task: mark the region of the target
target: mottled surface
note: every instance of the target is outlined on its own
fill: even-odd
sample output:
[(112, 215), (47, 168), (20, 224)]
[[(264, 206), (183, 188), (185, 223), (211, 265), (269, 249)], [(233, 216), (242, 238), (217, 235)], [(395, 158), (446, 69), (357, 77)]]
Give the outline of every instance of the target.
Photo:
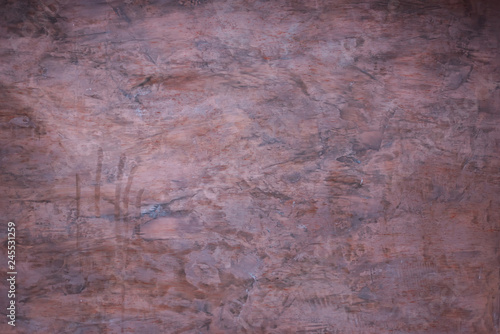
[(498, 333), (500, 313), (499, 275), (500, 207), (500, 64), (499, 57), (500, 3), (496, 1), (452, 0), (308, 1), (130, 0), (126, 1), (6, 0), (0, 2), (0, 96), (1, 264), (0, 279), (5, 282), (7, 221), (17, 222), (17, 325), (14, 330), (5, 323), (7, 285), (0, 287), (1, 333), (46, 333)]

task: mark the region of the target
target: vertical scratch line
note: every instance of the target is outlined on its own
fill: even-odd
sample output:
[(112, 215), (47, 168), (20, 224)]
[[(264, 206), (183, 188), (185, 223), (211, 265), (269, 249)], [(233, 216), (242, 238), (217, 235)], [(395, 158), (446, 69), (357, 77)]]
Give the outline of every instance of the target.
[(80, 216), (80, 200), (81, 196), (80, 179), (79, 174), (76, 174), (75, 178), (76, 184), (76, 217), (79, 218)]
[[(76, 219), (74, 223), (75, 223), (76, 227), (76, 250), (78, 254), (79, 254), (80, 250), (80, 223), (79, 219), (81, 212), (81, 185), (80, 176), (77, 172), (75, 175), (76, 195)], [(79, 267), (81, 273), (83, 263), (81, 258), (79, 255), (79, 262), (78, 260)]]
[(118, 166), (118, 171), (116, 183), (115, 196), (115, 220), (118, 220), (117, 221), (121, 219), (121, 209), (120, 205), (121, 191), (121, 181), (123, 176), (123, 172), (126, 160), (126, 156), (122, 154), (119, 161)]
[(117, 176), (116, 180), (115, 197), (115, 234), (118, 239), (118, 245), (115, 251), (115, 258), (121, 262), (121, 326), (121, 332), (124, 333), (124, 320), (125, 316), (126, 292), (125, 274), (127, 263), (128, 239), (124, 238), (123, 231), (124, 227), (122, 223), (121, 208), (120, 204), (122, 180), (124, 173), (124, 169), (126, 161), (126, 157), (123, 153), (119, 159)]
[(102, 148), (100, 147), (99, 146), (98, 152), (96, 173), (95, 190), (95, 197), (94, 195), (95, 205), (96, 217), (100, 217), (100, 186), (102, 170), (103, 152)]
[(123, 197), (123, 204), (124, 216), (128, 218), (129, 213), (128, 211), (129, 199), (129, 195), (134, 176), (135, 172), (137, 171), (138, 167), (137, 165), (134, 165), (131, 170), (130, 174), (129, 174)]
[(142, 197), (145, 189), (143, 187), (138, 193), (136, 199), (136, 203), (137, 217), (140, 217), (141, 215), (141, 211)]

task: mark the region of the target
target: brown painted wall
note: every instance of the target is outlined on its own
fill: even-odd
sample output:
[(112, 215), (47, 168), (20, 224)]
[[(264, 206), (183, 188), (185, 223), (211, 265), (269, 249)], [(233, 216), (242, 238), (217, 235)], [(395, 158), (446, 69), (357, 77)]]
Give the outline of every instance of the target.
[[(500, 131), (500, 1), (447, 0), (275, 1), (239, 0), (130, 0), (126, 1), (0, 0), (0, 205), (1, 218), (0, 291), (0, 333), (499, 333)], [(16, 328), (8, 326), (7, 222), (16, 223)]]

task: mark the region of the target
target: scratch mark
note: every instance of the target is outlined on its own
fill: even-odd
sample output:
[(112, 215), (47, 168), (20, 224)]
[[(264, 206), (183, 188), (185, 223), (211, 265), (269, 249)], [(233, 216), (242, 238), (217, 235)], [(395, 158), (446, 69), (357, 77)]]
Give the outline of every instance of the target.
[(103, 152), (102, 148), (100, 147), (99, 146), (98, 152), (97, 167), (96, 172), (95, 193), (94, 200), (95, 198), (95, 206), (96, 216), (100, 218), (100, 186), (102, 170)]
[(377, 81), (377, 79), (372, 75), (366, 71), (361, 69), (358, 67), (353, 65), (354, 68), (364, 74), (371, 78), (373, 80)]
[(144, 51), (145, 58), (151, 62), (155, 65), (157, 65), (155, 61), (151, 56), (147, 50), (145, 53)]
[(281, 316), (285, 311), (287, 309), (295, 302), (296, 298), (295, 296), (291, 301), (287, 301), (289, 300), (289, 296), (287, 295), (285, 299), (282, 303), (283, 308), (279, 314)]
[[(145, 85), (149, 84), (152, 78), (152, 76), (147, 77), (144, 81), (143, 81), (139, 84), (133, 87), (134, 88), (144, 87)], [(151, 60), (152, 62), (152, 59), (150, 56)]]

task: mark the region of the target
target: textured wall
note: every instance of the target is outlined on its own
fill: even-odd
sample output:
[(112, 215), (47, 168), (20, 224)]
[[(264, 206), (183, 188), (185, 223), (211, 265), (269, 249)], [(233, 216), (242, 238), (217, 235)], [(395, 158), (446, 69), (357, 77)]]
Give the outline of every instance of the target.
[[(451, 0), (271, 1), (243, 0), (130, 0), (126, 1), (6, 0), (0, 2), (0, 136), (1, 284), (2, 333), (358, 333), (498, 333), (500, 329), (499, 261), (500, 221), (500, 75), (499, 62), (500, 1)], [(6, 324), (7, 221), (17, 224), (17, 320), (15, 330)]]

